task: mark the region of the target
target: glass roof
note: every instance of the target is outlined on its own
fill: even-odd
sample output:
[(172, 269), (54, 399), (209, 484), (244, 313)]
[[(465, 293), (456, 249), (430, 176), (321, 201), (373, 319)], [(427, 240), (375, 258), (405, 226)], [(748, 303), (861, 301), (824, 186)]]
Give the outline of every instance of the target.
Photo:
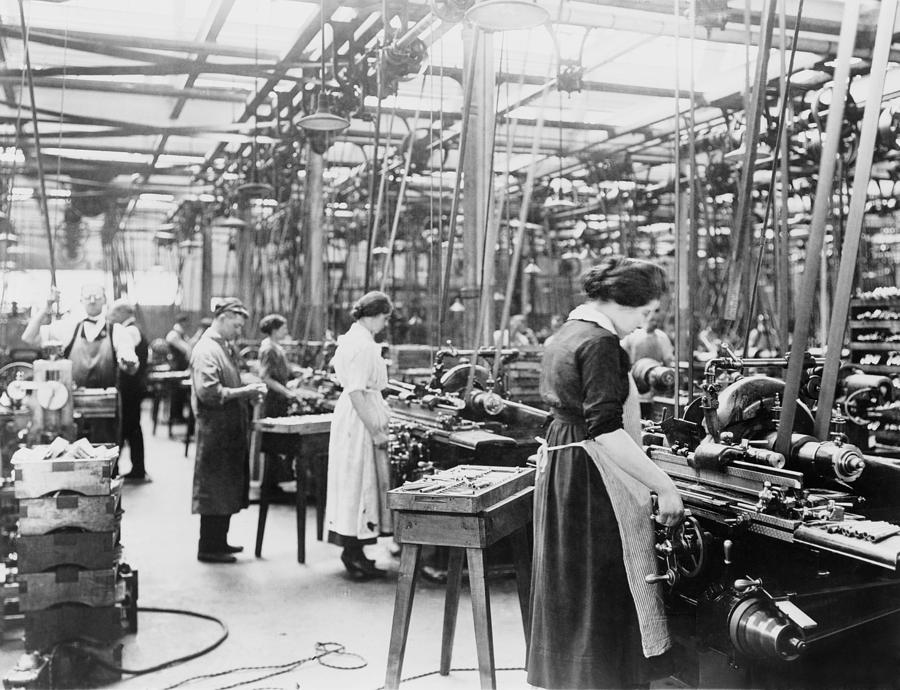
[[(290, 0), (70, 0), (59, 2), (24, 0), (35, 100), (44, 159), (53, 176), (47, 188), (64, 191), (76, 180), (107, 180), (124, 197), (136, 199), (135, 214), (144, 202), (139, 195), (144, 187), (172, 194), (172, 202), (156, 203), (151, 212), (169, 215), (183, 197), (210, 190), (210, 179), (227, 171), (228, 156), (246, 157), (254, 146), (266, 151), (299, 136), (290, 123), (304, 113), (303, 85), (317, 86), (320, 52), (319, 3)], [(751, 27), (743, 24), (745, 0), (727, 0), (725, 21), (718, 26), (673, 17), (670, 2), (639, 0), (536, 0), (550, 11), (551, 24), (527, 31), (503, 32), (482, 36), (497, 83), (494, 106), (497, 110), (495, 171), (522, 171), (529, 165), (532, 139), (539, 137), (540, 171), (547, 175), (559, 168), (561, 150), (566, 164), (577, 166), (584, 151), (631, 154), (652, 178), (666, 173), (675, 114), (690, 110), (689, 89), (693, 86), (696, 121), (721, 117), (723, 103), (739, 103), (756, 63), (762, 0), (751, 0)], [(396, 84), (397, 93), (382, 100), (381, 137), (397, 147), (412, 129), (421, 130), (432, 146), (443, 136), (449, 154), (431, 157), (431, 166), (453, 169), (463, 104), (464, 25), (439, 19), (430, 0), (409, 0), (390, 22), (389, 38), (409, 46), (420, 38), (427, 53), (419, 66)], [(18, 0), (0, 0), (0, 47), (3, 63), (0, 104), (0, 147), (23, 153), (16, 171), (23, 187), (36, 186), (35, 155)], [(364, 52), (385, 42), (380, 3), (352, 4), (326, 0), (326, 55), (336, 34), (341, 66), (351, 57), (357, 79), (375, 61)], [(371, 156), (377, 98), (370, 83), (348, 130), (337, 137), (326, 157), (332, 179), (345, 179)], [(840, 0), (806, 0), (794, 68), (816, 68), (834, 49), (843, 9)], [(582, 68), (580, 89), (564, 94), (555, 88), (558, 65)], [(291, 132), (287, 140), (255, 103), (277, 103)], [(863, 31), (872, 31), (879, 3), (864, 0)], [(769, 60), (768, 78), (778, 78), (781, 57), (776, 46)], [(888, 76), (888, 91), (900, 91), (900, 69)], [(858, 103), (864, 98), (864, 83), (856, 82), (852, 92)], [(797, 13), (797, 2), (787, 2), (789, 26)], [(550, 79), (552, 87), (542, 99), (542, 85)], [(421, 178), (446, 170), (417, 171)], [(865, 40), (857, 49), (865, 57)]]

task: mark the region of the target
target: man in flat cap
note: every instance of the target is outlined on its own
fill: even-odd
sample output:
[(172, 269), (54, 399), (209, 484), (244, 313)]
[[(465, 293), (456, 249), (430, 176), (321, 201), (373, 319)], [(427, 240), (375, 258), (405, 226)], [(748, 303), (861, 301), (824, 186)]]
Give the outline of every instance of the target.
[(193, 486), (192, 512), (200, 515), (200, 537), (198, 547), (198, 560), (210, 563), (234, 563), (242, 547), (228, 545), (227, 538), (231, 516), (249, 505), (249, 413), (248, 402), (265, 394), (265, 383), (242, 384), (234, 341), (240, 334), (250, 313), (237, 298), (224, 298), (214, 308), (212, 325), (204, 332), (192, 351), (191, 360), (192, 404), (196, 418), (197, 442)]

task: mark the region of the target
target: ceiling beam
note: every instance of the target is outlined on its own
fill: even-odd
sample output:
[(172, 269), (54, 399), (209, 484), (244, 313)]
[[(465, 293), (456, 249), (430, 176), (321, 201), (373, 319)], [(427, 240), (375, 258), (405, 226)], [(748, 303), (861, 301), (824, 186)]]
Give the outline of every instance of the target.
[[(122, 76), (127, 75), (156, 76), (167, 76), (191, 73), (199, 68), (200, 73), (228, 74), (249, 77), (270, 77), (275, 66), (275, 63), (213, 63), (205, 62), (201, 65), (189, 61), (177, 60), (171, 63), (88, 65), (73, 65), (32, 69), (32, 75), (37, 78), (42, 77)], [(18, 68), (0, 69), (0, 76), (21, 79), (25, 74), (25, 70)], [(318, 63), (309, 62), (297, 65), (294, 67), (315, 67)], [(289, 75), (284, 79), (292, 79)]]
[(152, 37), (144, 37), (132, 34), (115, 34), (81, 31), (30, 25), (29, 30), (29, 40), (35, 40), (35, 34), (48, 38), (61, 39), (68, 42), (69, 48), (73, 48), (73, 44), (98, 44), (129, 49), (137, 48), (153, 51), (178, 52), (193, 54), (204, 53), (211, 56), (219, 56), (276, 61), (280, 58), (277, 52), (265, 48), (245, 47), (224, 45), (214, 41), (190, 41)]
[[(258, 107), (279, 82), (286, 72), (294, 67), (295, 63), (302, 62), (304, 52), (319, 29), (321, 9), (312, 15), (305, 26), (301, 28), (293, 44), (276, 66), (273, 75), (258, 89), (256, 94), (246, 106), (243, 113), (234, 122), (245, 122), (256, 113)], [(206, 157), (202, 168), (207, 168), (224, 149), (226, 142), (220, 142)], [(322, 0), (328, 17), (338, 5), (337, 0)]]
[[(211, 87), (183, 89), (162, 84), (157, 84), (96, 80), (66, 79), (59, 77), (34, 78), (35, 87), (119, 93), (125, 95), (148, 95), (170, 97), (181, 97), (230, 102), (244, 102), (251, 93), (244, 89)], [(19, 83), (19, 78), (7, 76), (0, 78), (0, 83)]]
[[(671, 88), (643, 86), (631, 84), (593, 81), (585, 81), (582, 85), (581, 91), (593, 92), (610, 93), (662, 98), (674, 98), (675, 90)], [(496, 74), (497, 83), (502, 83), (544, 86), (546, 82), (543, 77), (536, 75), (524, 75), (506, 72)], [(462, 79), (462, 68), (452, 68), (435, 69), (434, 75), (451, 78), (460, 83)], [(704, 100), (702, 94), (695, 94), (695, 101), (698, 105), (704, 105)], [(682, 90), (682, 98), (688, 97)]]

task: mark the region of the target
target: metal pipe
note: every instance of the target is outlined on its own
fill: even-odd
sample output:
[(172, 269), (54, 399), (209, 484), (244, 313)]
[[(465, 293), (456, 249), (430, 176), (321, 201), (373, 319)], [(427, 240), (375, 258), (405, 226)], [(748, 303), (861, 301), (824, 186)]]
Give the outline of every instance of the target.
[(796, 300), (797, 310), (781, 412), (779, 419), (775, 450), (784, 454), (790, 451), (790, 442), (800, 387), (805, 351), (808, 340), (819, 268), (819, 258), (823, 249), (826, 221), (829, 211), (835, 164), (843, 121), (846, 96), (849, 88), (850, 64), (859, 18), (859, 0), (846, 0), (836, 63), (832, 100), (828, 114), (824, 145), (822, 150), (812, 218), (806, 249), (806, 260), (800, 294)]
[(28, 35), (23, 4), (23, 0), (18, 0), (18, 4), (22, 34), (23, 46), (28, 79), (27, 80), (31, 105), (31, 116), (34, 133), (34, 140), (40, 192), (39, 204), (41, 211), (44, 227), (47, 237), (49, 252), (49, 265), (51, 284), (51, 288), (56, 288), (56, 265), (53, 232), (50, 223), (46, 192), (46, 188), (41, 149), (40, 135), (35, 104), (34, 81), (32, 75)]
[(869, 90), (864, 112), (854, 171), (849, 213), (842, 246), (838, 275), (835, 287), (827, 342), (826, 357), (815, 423), (815, 433), (820, 440), (826, 438), (830, 425), (841, 354), (849, 309), (866, 201), (866, 190), (869, 182), (881, 108), (880, 98), (883, 91), (889, 50), (892, 40), (893, 30), (898, 8), (898, 0), (882, 0), (880, 8), (874, 48), (874, 55), (868, 79)]
[[(477, 55), (480, 32), (476, 30), (474, 34), (472, 52), (464, 94), (463, 117), (461, 126), (459, 155), (452, 199), (449, 222), (447, 255), (441, 291), (441, 302), (439, 316), (439, 321), (442, 325), (445, 319), (448, 306), (449, 285), (452, 268), (452, 259), (455, 240), (456, 219), (460, 197), (462, 173), (465, 160), (469, 128), (468, 124), (474, 86), (475, 63)], [(442, 330), (439, 342), (444, 334)]]

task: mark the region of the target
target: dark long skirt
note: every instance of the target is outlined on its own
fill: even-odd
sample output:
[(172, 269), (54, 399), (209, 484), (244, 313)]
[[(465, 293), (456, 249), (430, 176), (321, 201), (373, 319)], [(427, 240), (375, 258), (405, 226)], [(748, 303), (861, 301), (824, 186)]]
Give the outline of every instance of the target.
[[(624, 688), (647, 683), (653, 678), (667, 675), (663, 657), (647, 660), (643, 655), (638, 621), (623, 562), (623, 552), (616, 519), (602, 478), (587, 453), (582, 448), (570, 448), (552, 452), (544, 473), (539, 473), (536, 484), (534, 559), (531, 604), (532, 625), (528, 659), (528, 683), (542, 688)], [(554, 420), (549, 427), (547, 441), (550, 447), (584, 440), (584, 426)]]

